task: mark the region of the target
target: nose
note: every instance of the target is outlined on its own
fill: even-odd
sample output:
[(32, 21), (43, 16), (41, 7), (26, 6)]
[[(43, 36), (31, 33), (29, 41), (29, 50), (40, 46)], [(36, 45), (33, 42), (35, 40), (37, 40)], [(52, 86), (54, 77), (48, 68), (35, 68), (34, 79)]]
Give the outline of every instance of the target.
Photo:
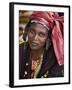
[(35, 35), (34, 37), (34, 41), (35, 39), (37, 41), (38, 39), (38, 35)]

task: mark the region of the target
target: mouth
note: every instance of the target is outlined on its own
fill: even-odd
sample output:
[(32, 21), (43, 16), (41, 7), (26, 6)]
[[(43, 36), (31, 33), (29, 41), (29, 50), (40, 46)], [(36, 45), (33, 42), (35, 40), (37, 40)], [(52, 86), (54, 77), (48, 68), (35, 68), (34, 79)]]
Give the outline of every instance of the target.
[(38, 43), (32, 42), (30, 43), (34, 46), (38, 46)]

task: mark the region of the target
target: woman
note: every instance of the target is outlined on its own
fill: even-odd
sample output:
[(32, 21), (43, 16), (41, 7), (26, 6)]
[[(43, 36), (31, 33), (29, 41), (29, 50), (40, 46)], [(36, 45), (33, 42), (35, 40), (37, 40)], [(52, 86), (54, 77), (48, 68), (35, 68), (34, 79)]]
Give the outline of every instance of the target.
[(50, 12), (45, 12), (35, 11), (37, 12), (33, 12), (33, 13), (30, 17), (30, 19), (25, 29), (24, 38), (25, 43), (21, 44), (20, 43), (19, 52), (19, 79), (25, 79), (36, 78), (40, 78), (57, 77), (63, 77), (64, 75), (63, 76), (64, 58), (64, 54), (63, 49), (64, 51), (63, 45), (64, 47), (63, 42), (63, 21), (64, 17), (63, 16), (59, 16), (59, 14), (58, 13)]

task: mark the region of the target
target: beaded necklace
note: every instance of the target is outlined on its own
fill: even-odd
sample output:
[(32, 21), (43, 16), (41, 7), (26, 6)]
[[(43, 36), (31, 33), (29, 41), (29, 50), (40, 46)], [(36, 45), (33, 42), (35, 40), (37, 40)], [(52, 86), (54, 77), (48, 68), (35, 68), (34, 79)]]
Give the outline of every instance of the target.
[(43, 52), (40, 57), (36, 60), (30, 59), (32, 60), (32, 64), (31, 68), (32, 72), (31, 74), (31, 78), (36, 78), (38, 74), (38, 73), (40, 70), (42, 64), (43, 58)]

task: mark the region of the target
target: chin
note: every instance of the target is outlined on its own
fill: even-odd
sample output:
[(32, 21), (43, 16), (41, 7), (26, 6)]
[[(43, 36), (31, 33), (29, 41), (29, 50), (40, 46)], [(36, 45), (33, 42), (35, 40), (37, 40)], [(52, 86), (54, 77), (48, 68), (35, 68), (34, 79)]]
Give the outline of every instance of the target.
[(39, 50), (39, 47), (36, 47), (30, 46), (31, 50)]
[(39, 48), (34, 47), (30, 47), (32, 51), (33, 50), (39, 50)]

